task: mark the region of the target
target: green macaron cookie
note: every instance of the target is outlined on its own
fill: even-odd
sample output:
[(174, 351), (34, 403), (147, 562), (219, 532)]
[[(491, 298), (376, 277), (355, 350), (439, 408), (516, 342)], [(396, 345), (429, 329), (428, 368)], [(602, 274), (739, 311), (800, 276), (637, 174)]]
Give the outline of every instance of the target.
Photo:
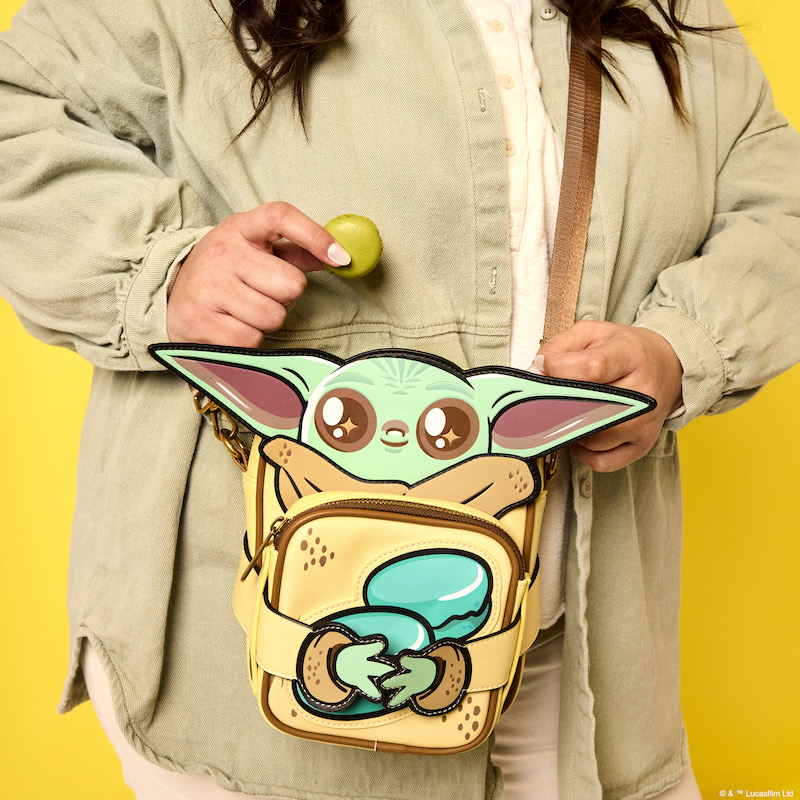
[(351, 263), (342, 267), (325, 266), (329, 272), (342, 278), (357, 278), (368, 274), (375, 268), (381, 256), (383, 245), (377, 226), (369, 219), (361, 216), (346, 214), (337, 217), (329, 221), (324, 227), (327, 231), (333, 235), (351, 257)]

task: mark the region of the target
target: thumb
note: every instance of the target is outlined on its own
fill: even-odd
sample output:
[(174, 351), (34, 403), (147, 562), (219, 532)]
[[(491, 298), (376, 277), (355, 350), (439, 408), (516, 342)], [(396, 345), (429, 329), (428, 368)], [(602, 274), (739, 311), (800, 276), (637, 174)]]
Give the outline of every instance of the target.
[(636, 353), (622, 341), (613, 337), (607, 340), (593, 343), (582, 350), (563, 352), (549, 352), (540, 354), (543, 358), (542, 373), (552, 378), (586, 381), (602, 384), (612, 384), (622, 379), (637, 368)]
[(583, 350), (607, 336), (606, 327), (609, 323), (582, 320), (572, 325), (565, 330), (559, 333), (541, 345), (538, 351), (539, 354), (572, 352)]
[(546, 375), (552, 377), (569, 377), (563, 374), (562, 359), (556, 357), (561, 354), (582, 352), (599, 341), (602, 335), (601, 325), (587, 321), (579, 321), (541, 345), (531, 365), (531, 371), (535, 374)]

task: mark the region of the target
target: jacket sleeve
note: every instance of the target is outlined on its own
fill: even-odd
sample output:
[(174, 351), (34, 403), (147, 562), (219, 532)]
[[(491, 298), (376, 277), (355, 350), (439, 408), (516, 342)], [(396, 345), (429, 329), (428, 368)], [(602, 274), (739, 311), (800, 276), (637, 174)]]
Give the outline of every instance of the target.
[[(109, 0), (105, 18), (95, 14), (86, 0), (70, 2), (30, 2), (15, 19), (12, 29), (0, 37), (0, 290), (26, 328), (40, 340), (72, 348), (98, 367), (117, 370), (151, 370), (160, 368), (147, 353), (149, 343), (166, 340), (166, 296), (180, 261), (215, 220), (196, 190), (176, 176), (165, 92), (157, 77), (158, 49), (151, 40), (148, 54), (146, 34), (116, 29), (109, 23), (120, 4)], [(128, 43), (140, 47), (136, 57), (125, 50)], [(137, 59), (154, 66), (142, 70)]]
[[(684, 413), (666, 423), (666, 427), (676, 430), (701, 413), (717, 414), (742, 404), (768, 380), (800, 361), (800, 137), (774, 108), (771, 92), (760, 66), (737, 33), (729, 32), (702, 39), (697, 57), (688, 60), (688, 70), (712, 71), (713, 82), (698, 75), (691, 85), (696, 113), (691, 123), (716, 130), (716, 174), (713, 215), (705, 239), (695, 257), (662, 271), (652, 292), (640, 306), (635, 324), (657, 331), (671, 343), (683, 367)], [(733, 21), (717, 0), (709, 0), (718, 12), (711, 17), (712, 25)]]

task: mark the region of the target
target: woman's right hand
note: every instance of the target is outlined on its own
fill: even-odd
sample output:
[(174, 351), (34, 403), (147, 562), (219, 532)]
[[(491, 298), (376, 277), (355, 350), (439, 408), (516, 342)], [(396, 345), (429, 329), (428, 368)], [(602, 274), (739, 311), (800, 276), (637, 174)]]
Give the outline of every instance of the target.
[(326, 230), (289, 203), (272, 202), (226, 218), (199, 241), (182, 263), (168, 299), (167, 310), (167, 332), (171, 342), (191, 342), (238, 347), (256, 347), (261, 344), (264, 334), (282, 327), (288, 312), (307, 287), (306, 272), (323, 269), (326, 265), (343, 266), (350, 263), (349, 255)]

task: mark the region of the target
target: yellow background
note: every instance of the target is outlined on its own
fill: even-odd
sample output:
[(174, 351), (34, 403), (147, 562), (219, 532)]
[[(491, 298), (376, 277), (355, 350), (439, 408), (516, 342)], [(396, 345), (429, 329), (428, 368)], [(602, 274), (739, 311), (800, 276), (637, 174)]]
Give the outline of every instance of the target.
[[(800, 394), (800, 369), (779, 377), (744, 408), (718, 418), (697, 420), (681, 436), (686, 512), (682, 622), (682, 695), (695, 772), (705, 798), (719, 797), (720, 789), (791, 790), (800, 797), (800, 604), (797, 571), (800, 560), (800, 528), (797, 511), (800, 446), (797, 405)], [(69, 535), (80, 424), (92, 370), (72, 353), (43, 345), (27, 336), (6, 303), (0, 299), (0, 382), (4, 404), (0, 442), (0, 521), (4, 551), (0, 563), (0, 638), (4, 655), (0, 677), (0, 793), (7, 798), (117, 799), (133, 797), (121, 781), (119, 766), (88, 705), (62, 718), (54, 713), (65, 674), (68, 642), (65, 600)], [(794, 0), (728, 0), (772, 82), (777, 105), (800, 128), (800, 94), (796, 35), (800, 28), (800, 5)], [(0, 0), (0, 30), (7, 27), (21, 0)], [(47, 450), (48, 476), (33, 473), (40, 451)]]

